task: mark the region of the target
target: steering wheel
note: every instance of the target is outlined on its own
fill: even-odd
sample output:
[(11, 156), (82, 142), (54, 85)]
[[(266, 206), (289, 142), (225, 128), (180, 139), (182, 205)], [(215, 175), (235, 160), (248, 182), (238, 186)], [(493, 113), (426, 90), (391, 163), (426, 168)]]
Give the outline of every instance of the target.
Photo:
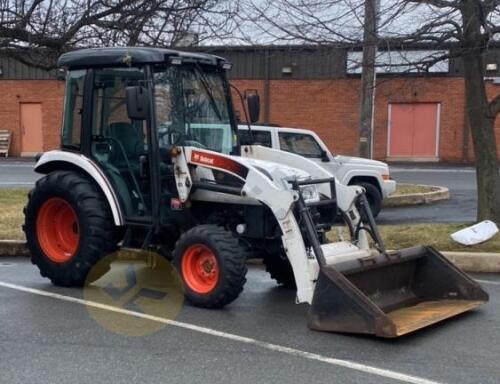
[[(183, 132), (176, 130), (171, 127), (164, 129), (163, 130), (161, 125), (159, 131), (158, 129), (159, 141), (163, 141), (166, 136), (168, 141), (168, 146), (176, 145), (184, 139), (185, 135)], [(178, 136), (176, 137), (178, 138), (174, 139), (174, 135)]]
[(202, 149), (209, 149), (208, 147), (201, 143), (197, 141), (193, 140), (185, 140), (184, 143), (185, 145), (195, 147)]
[[(167, 137), (169, 146), (177, 145), (179, 143), (183, 142), (184, 145), (191, 146), (203, 149), (209, 149), (205, 145), (195, 140), (187, 140), (186, 135), (182, 132), (173, 129), (170, 127), (163, 131), (159, 131), (159, 138), (162, 142), (166, 136)], [(174, 135), (178, 135), (178, 139), (174, 139)]]

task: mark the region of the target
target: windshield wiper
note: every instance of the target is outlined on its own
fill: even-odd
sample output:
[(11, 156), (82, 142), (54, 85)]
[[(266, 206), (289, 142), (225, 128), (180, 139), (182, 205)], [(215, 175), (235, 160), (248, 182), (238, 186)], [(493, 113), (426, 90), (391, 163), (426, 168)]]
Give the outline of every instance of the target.
[(209, 98), (210, 103), (219, 120), (222, 121), (222, 116), (217, 106), (217, 104), (214, 97), (209, 85), (205, 77), (205, 74), (202, 68), (199, 64), (200, 63), (196, 63), (196, 67), (198, 68), (199, 74), (199, 78)]

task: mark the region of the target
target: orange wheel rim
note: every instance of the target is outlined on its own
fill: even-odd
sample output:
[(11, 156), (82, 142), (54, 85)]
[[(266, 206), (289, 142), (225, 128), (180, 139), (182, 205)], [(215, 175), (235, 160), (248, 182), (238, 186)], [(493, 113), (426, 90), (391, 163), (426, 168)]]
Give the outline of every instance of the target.
[(37, 237), (39, 245), (44, 254), (52, 261), (58, 263), (64, 263), (71, 259), (77, 251), (79, 243), (79, 226), (77, 216), (70, 204), (63, 199), (54, 197), (49, 199), (42, 204), (37, 215), (36, 226)]
[(217, 260), (215, 254), (206, 246), (202, 244), (195, 244), (188, 247), (184, 252), (181, 263), (181, 271), (185, 284), (193, 291), (200, 294), (206, 294), (210, 292), (216, 287), (219, 277), (219, 269)]

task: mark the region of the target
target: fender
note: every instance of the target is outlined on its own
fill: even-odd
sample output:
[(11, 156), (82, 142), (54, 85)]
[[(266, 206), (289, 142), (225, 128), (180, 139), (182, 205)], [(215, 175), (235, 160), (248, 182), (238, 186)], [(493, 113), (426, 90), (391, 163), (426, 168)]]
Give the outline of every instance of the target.
[(363, 170), (365, 171), (361, 172), (354, 170), (349, 170), (343, 175), (342, 180), (341, 182), (346, 185), (348, 185), (351, 180), (355, 177), (359, 176), (360, 177), (368, 178), (372, 178), (376, 180), (380, 191), (382, 191), (382, 195), (384, 193), (383, 188), (383, 186), (380, 177), (380, 173), (376, 171), (369, 171)]
[(113, 216), (114, 224), (118, 226), (125, 225), (122, 212), (116, 195), (109, 181), (97, 164), (84, 155), (65, 151), (55, 150), (44, 153), (40, 158), (35, 167), (35, 172), (42, 174), (47, 174), (53, 171), (68, 168), (78, 169), (84, 172), (94, 180), (103, 192), (107, 200)]

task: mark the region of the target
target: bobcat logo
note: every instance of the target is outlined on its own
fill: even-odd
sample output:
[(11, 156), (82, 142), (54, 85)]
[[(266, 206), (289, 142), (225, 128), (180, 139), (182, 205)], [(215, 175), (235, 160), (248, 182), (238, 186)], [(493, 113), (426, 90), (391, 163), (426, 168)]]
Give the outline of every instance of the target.
[(214, 165), (214, 161), (215, 161), (213, 157), (210, 157), (197, 152), (192, 152), (192, 161), (195, 162), (210, 165)]

